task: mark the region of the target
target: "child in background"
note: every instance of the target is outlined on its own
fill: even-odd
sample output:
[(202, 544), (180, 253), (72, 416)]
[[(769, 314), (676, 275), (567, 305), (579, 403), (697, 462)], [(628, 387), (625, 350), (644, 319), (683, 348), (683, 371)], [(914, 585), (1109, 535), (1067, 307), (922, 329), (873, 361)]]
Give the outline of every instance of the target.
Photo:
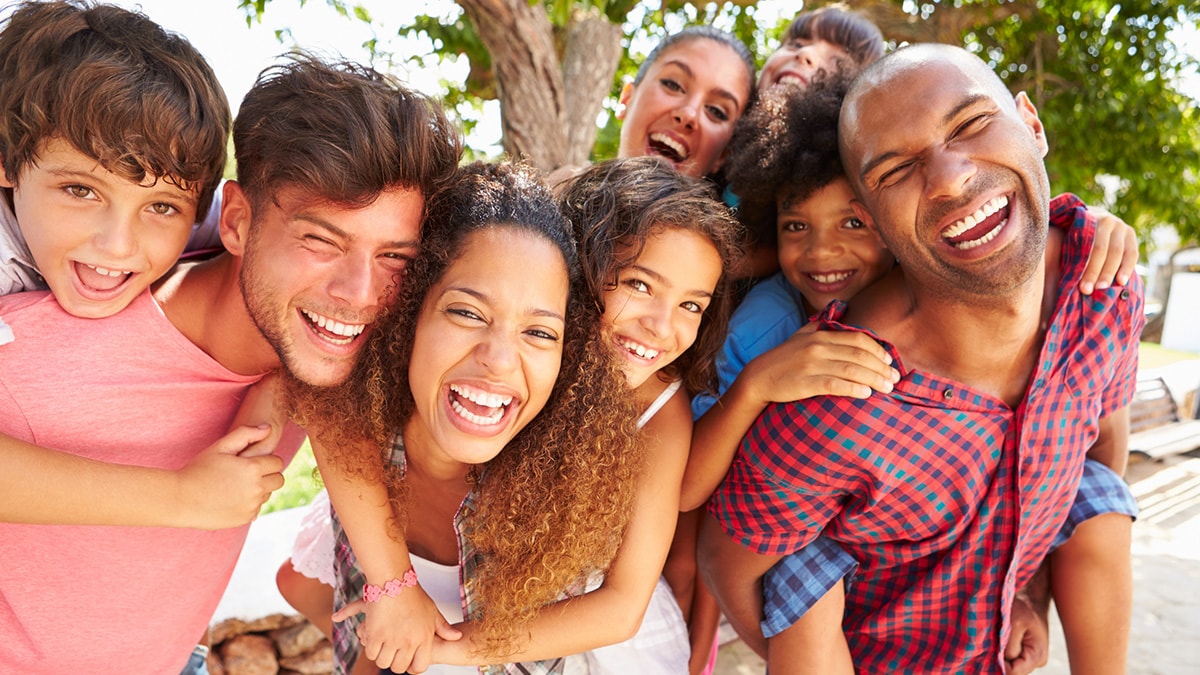
[[(799, 96), (778, 89), (765, 93), (754, 110), (740, 122), (750, 133), (736, 135), (730, 149), (729, 166), (743, 200), (741, 215), (764, 235), (775, 234), (780, 272), (755, 286), (733, 316), (729, 337), (718, 359), (721, 399), (701, 395), (692, 402), (697, 421), (683, 489), (682, 508), (703, 504), (723, 477), (745, 433), (768, 404), (822, 395), (869, 397), (874, 391), (888, 392), (899, 378), (882, 346), (862, 333), (816, 331), (806, 321), (834, 300), (847, 301), (890, 270), (895, 261), (876, 234), (855, 216), (853, 191), (845, 177), (838, 152), (837, 118), (849, 78), (835, 75), (816, 82)], [(837, 611), (843, 576), (852, 575), (857, 563), (833, 543), (821, 537), (809, 547), (787, 559), (764, 578), (762, 628), (771, 645), (768, 651), (770, 671), (787, 672), (782, 666), (815, 656), (800, 630), (789, 630), (808, 610)], [(1054, 554), (1054, 565), (1082, 572), (1094, 552), (1102, 549), (1109, 560), (1118, 555), (1120, 539), (1086, 527)], [(1092, 261), (1125, 260), (1125, 251), (1107, 246), (1125, 241), (1123, 236), (1098, 237)], [(808, 575), (813, 586), (802, 591), (788, 587), (780, 567)], [(1078, 600), (1068, 600), (1064, 617), (1083, 604)], [(750, 635), (747, 642), (761, 652), (763, 644)], [(1071, 521), (1063, 528), (1065, 537), (1080, 523)], [(818, 560), (829, 565), (805, 565), (802, 560)], [(1124, 462), (1111, 466), (1120, 473)]]
[(788, 85), (802, 90), (822, 77), (843, 74), (853, 76), (883, 55), (884, 41), (878, 27), (857, 13), (837, 7), (829, 6), (797, 14), (783, 36), (780, 46), (767, 58), (759, 75), (758, 90), (760, 95), (778, 85)]

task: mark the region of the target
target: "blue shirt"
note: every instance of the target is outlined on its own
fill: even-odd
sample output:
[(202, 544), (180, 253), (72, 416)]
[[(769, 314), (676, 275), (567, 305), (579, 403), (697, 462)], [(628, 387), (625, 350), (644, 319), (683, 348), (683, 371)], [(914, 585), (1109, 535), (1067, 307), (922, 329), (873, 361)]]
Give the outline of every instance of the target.
[(698, 419), (713, 406), (720, 395), (727, 391), (738, 375), (751, 360), (783, 343), (808, 321), (801, 293), (779, 272), (755, 285), (731, 317), (728, 336), (716, 359), (718, 374), (718, 396), (703, 392), (692, 400), (693, 417)]

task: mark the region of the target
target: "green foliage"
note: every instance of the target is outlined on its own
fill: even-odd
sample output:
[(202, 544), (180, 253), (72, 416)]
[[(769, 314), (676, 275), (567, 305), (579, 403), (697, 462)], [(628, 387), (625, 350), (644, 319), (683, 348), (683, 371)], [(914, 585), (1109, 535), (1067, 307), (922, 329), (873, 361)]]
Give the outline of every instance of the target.
[(316, 473), (316, 463), (307, 439), (284, 472), (284, 485), (272, 495), (260, 511), (260, 515), (308, 504), (323, 486)]
[[(1185, 241), (1200, 241), (1200, 104), (1174, 88), (1180, 73), (1197, 68), (1195, 57), (1183, 53), (1167, 38), (1171, 28), (1200, 20), (1200, 0), (1068, 0), (1052, 3), (1035, 0), (859, 0), (849, 3), (865, 11), (875, 9), (900, 10), (929, 22), (962, 18), (960, 42), (990, 62), (1012, 90), (1027, 90), (1038, 107), (1052, 143), (1047, 163), (1055, 190), (1076, 192), (1090, 203), (1107, 203), (1113, 211), (1145, 232), (1160, 222), (1175, 225)], [(592, 8), (622, 26), (627, 39), (592, 157), (615, 157), (620, 127), (613, 115), (621, 85), (633, 79), (637, 66), (662, 36), (688, 25), (709, 24), (734, 32), (763, 62), (792, 16), (762, 18), (755, 0), (637, 2), (633, 0), (529, 0), (543, 3), (561, 41), (574, 12)], [(481, 101), (496, 97), (489, 56), (469, 23), (455, 7), (446, 17), (421, 16), (401, 34), (428, 37), (434, 45), (432, 53), (408, 57), (419, 66), (466, 58), (471, 66), (466, 82), (446, 83), (445, 101), (467, 125), (477, 115)], [(268, 0), (238, 0), (249, 20), (262, 14)], [(359, 17), (359, 7), (340, 0), (325, 0), (331, 6)], [(797, 3), (796, 11), (826, 3)]]
[[(1077, 0), (1063, 3), (1042, 3), (1024, 19), (1010, 18), (974, 27), (963, 38), (965, 44), (989, 61), (1013, 91), (1026, 91), (1037, 105), (1051, 144), (1047, 165), (1055, 191), (1074, 191), (1089, 203), (1101, 203), (1114, 196), (1113, 211), (1143, 231), (1161, 222), (1174, 225), (1185, 240), (1200, 240), (1200, 114), (1197, 102), (1174, 89), (1180, 73), (1196, 67), (1196, 59), (1180, 52), (1167, 36), (1171, 27), (1200, 17), (1200, 3), (1185, 7), (1161, 0), (1139, 0), (1123, 3)], [(963, 9), (993, 3), (958, 0)], [(935, 11), (963, 11), (940, 7)]]

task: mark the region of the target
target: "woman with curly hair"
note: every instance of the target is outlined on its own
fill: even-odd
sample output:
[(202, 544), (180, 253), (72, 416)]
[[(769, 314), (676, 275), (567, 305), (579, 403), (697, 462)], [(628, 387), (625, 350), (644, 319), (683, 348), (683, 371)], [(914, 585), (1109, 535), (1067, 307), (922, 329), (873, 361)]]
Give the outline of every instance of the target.
[[(604, 596), (560, 600), (581, 590), (587, 578), (609, 568), (630, 513), (642, 455), (635, 440), (635, 416), (612, 350), (600, 338), (600, 317), (580, 270), (573, 236), (547, 191), (527, 171), (507, 165), (474, 165), (430, 204), (422, 255), (410, 264), (397, 304), (376, 324), (350, 382), (336, 389), (290, 389), (294, 411), (345, 474), (359, 478), (363, 499), (333, 504), (347, 531), (337, 526), (337, 606), (335, 644), (339, 673), (353, 666), (361, 643), (367, 657), (381, 666), (420, 671), (432, 662), (429, 673), (478, 672), (472, 664), (498, 664), (487, 672), (557, 672), (563, 656), (623, 638), (620, 626), (609, 626)], [(461, 639), (434, 639), (431, 653), (413, 655), (393, 640), (388, 615), (428, 595), (448, 621), (461, 623)], [(368, 485), (382, 476), (397, 520), (395, 542)], [(364, 624), (356, 614), (369, 612)]]
[(641, 438), (646, 454), (646, 467), (638, 478), (636, 507), (613, 566), (607, 571), (601, 591), (618, 592), (617, 598), (640, 598), (614, 607), (614, 617), (641, 625), (633, 639), (572, 659), (568, 673), (670, 675), (704, 670), (714, 644), (717, 619), (715, 612), (703, 622), (696, 611), (694, 534), (699, 520), (692, 514), (679, 515), (679, 488), (691, 438), (690, 397), (715, 386), (714, 356), (724, 337), (731, 302), (728, 272), (737, 262), (740, 229), (728, 210), (717, 200), (711, 183), (682, 175), (658, 157), (637, 157), (606, 161), (590, 167), (568, 184), (561, 196), (563, 212), (573, 222), (589, 287), (603, 312), (605, 337), (618, 356), (634, 401), (642, 411)]

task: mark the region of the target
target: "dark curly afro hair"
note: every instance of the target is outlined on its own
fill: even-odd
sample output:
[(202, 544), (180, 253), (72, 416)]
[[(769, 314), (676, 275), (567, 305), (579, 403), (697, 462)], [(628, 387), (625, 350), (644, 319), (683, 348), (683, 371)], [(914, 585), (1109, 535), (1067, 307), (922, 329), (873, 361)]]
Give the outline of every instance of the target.
[(740, 198), (738, 214), (748, 230), (753, 243), (763, 246), (775, 246), (777, 205), (781, 200), (789, 203), (804, 199), (844, 174), (838, 147), (838, 115), (851, 79), (849, 75), (835, 74), (816, 81), (802, 91), (789, 87), (777, 87), (763, 93), (757, 104), (738, 121), (727, 151), (726, 171), (731, 178), (732, 189)]

